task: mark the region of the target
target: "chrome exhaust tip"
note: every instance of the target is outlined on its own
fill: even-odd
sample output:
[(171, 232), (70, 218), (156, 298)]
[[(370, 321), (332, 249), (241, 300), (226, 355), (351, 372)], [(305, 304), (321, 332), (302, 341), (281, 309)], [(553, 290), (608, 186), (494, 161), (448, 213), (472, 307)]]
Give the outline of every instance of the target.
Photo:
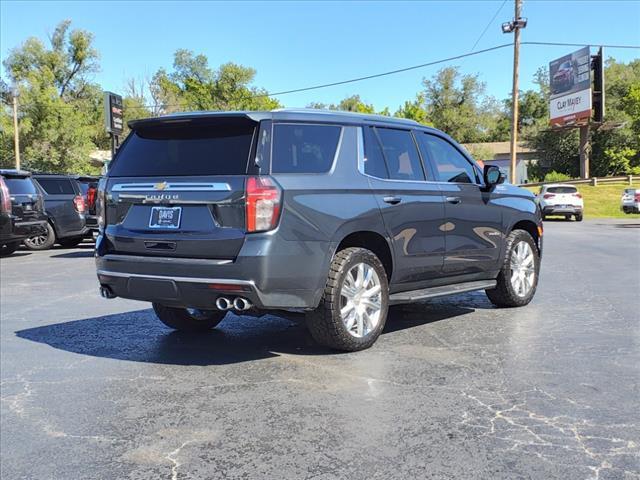
[(233, 304), (228, 298), (224, 297), (218, 297), (215, 303), (217, 308), (220, 310), (225, 311), (229, 310), (229, 309), (233, 308)]
[(100, 290), (100, 294), (102, 298), (108, 299), (112, 299), (117, 297), (116, 296), (110, 288), (110, 287), (105, 286), (101, 286), (99, 290)]
[(235, 310), (240, 311), (244, 311), (248, 310), (252, 308), (252, 304), (246, 299), (241, 297), (236, 297), (233, 302), (233, 306)]

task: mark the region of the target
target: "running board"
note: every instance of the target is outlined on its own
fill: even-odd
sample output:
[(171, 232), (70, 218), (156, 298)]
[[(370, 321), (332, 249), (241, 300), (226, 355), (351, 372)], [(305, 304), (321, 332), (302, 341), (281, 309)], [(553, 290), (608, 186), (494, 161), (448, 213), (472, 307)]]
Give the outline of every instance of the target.
[(390, 305), (407, 303), (411, 303), (420, 300), (456, 294), (478, 290), (495, 288), (497, 284), (496, 280), (482, 280), (435, 287), (426, 288), (407, 292), (401, 292), (390, 295), (389, 300)]

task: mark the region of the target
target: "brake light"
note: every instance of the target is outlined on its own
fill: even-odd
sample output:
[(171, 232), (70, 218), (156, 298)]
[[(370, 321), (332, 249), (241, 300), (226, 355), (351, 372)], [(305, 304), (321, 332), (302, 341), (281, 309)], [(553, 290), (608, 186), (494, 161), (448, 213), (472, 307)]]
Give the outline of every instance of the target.
[(555, 194), (544, 194), (543, 197), (545, 199), (547, 199), (555, 197)]
[(246, 196), (246, 220), (247, 232), (254, 232), (271, 230), (277, 226), (281, 210), (281, 190), (274, 180), (269, 177), (261, 176), (247, 177), (245, 190)]
[(582, 198), (582, 195), (579, 193), (575, 193), (572, 195), (578, 198)]
[(84, 213), (86, 209), (85, 201), (84, 197), (80, 195), (76, 195), (73, 200), (74, 206), (77, 212), (82, 213)]
[(4, 212), (11, 213), (12, 210), (10, 194), (7, 186), (5, 182), (3, 177), (0, 176), (0, 192), (1, 196), (0, 207), (0, 211)]
[(92, 209), (95, 205), (97, 188), (93, 186), (90, 186), (87, 191), (86, 196), (86, 204), (88, 209)]

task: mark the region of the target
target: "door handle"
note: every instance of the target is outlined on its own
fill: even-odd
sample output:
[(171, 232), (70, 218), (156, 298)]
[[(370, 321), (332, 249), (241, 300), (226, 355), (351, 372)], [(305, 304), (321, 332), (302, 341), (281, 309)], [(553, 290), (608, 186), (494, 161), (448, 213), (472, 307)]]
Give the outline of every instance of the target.
[(383, 201), (386, 203), (393, 205), (399, 204), (402, 200), (400, 197), (394, 196), (387, 196), (383, 198)]
[(459, 197), (446, 197), (446, 201), (449, 203), (453, 204), (457, 204), (461, 203), (461, 198)]

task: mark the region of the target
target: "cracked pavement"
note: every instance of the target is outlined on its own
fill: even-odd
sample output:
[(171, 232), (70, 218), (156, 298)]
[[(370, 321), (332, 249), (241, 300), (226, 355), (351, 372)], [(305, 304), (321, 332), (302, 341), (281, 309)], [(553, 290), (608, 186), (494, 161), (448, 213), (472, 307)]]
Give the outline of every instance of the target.
[(640, 219), (545, 223), (545, 248), (538, 294), (529, 306), (518, 309), (494, 309), (481, 291), (393, 309), (384, 334), (370, 351), (340, 355), (315, 346), (300, 323), (271, 315), (260, 319), (229, 315), (217, 330), (195, 336), (173, 333), (156, 320), (148, 304), (118, 299), (106, 301), (99, 297), (90, 245), (32, 253), (24, 250), (0, 261), (0, 415), (1, 478), (14, 479), (223, 479), (336, 479), (481, 478), (506, 479), (640, 479)]

